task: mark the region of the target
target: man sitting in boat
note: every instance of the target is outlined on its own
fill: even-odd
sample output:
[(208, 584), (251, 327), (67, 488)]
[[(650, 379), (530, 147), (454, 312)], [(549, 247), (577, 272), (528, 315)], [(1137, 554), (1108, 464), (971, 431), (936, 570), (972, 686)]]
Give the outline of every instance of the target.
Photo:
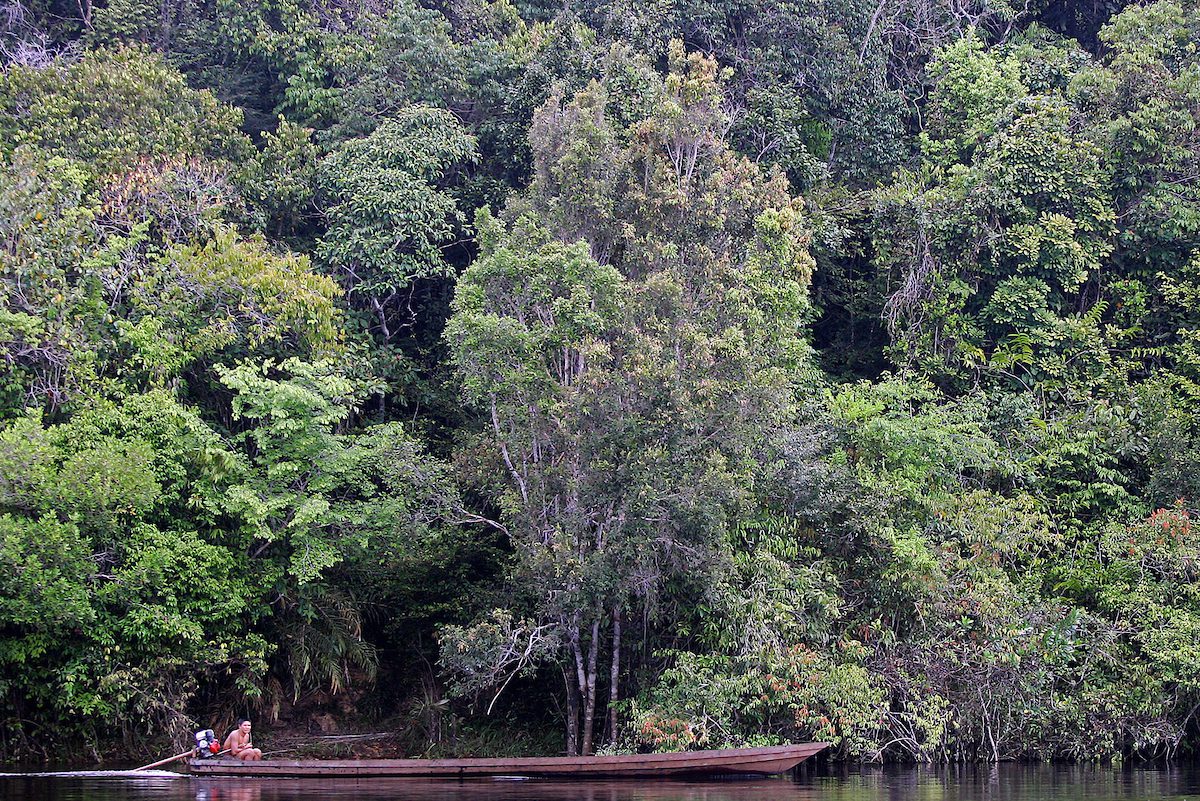
[(251, 724), (249, 720), (243, 718), (238, 721), (237, 726), (227, 737), (224, 743), (224, 749), (236, 758), (247, 761), (257, 761), (263, 759), (261, 750), (253, 747), (251, 740)]

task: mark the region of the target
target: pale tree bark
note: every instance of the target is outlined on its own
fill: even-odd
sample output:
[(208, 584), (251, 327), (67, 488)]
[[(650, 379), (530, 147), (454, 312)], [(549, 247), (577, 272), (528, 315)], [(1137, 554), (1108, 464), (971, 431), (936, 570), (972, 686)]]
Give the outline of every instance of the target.
[(612, 655), (610, 678), (610, 690), (608, 716), (609, 744), (615, 743), (618, 736), (618, 721), (617, 704), (620, 699), (619, 690), (619, 675), (621, 655), (621, 633), (622, 611), (619, 604), (613, 610)]
[(566, 721), (567, 725), (566, 754), (570, 756), (579, 756), (579, 749), (578, 745), (579, 739), (579, 691), (577, 681), (572, 677), (571, 672), (564, 667), (563, 674), (567, 695)]
[(571, 755), (590, 755), (594, 752), (600, 642), (600, 618), (598, 614), (587, 631), (588, 642), (583, 641), (585, 635), (577, 617), (568, 624), (568, 639), (574, 676), (570, 677), (570, 671), (564, 670), (568, 693), (567, 726), (567, 752)]
[(598, 675), (597, 666), (600, 634), (599, 630), (600, 622), (598, 618), (593, 623), (591, 632), (586, 669), (586, 682), (584, 715), (583, 722), (582, 755), (590, 755), (594, 752), (593, 739), (597, 693), (597, 681)]

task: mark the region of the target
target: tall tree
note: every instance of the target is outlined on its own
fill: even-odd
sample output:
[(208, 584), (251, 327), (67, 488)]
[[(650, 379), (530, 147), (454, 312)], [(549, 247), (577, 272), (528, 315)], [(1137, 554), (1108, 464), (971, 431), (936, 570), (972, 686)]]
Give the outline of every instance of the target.
[[(653, 609), (670, 578), (700, 571), (719, 554), (722, 532), (732, 511), (752, 504), (756, 457), (773, 422), (787, 414), (797, 373), (807, 362), (802, 326), (810, 267), (803, 212), (789, 200), (780, 177), (769, 178), (729, 150), (717, 65), (675, 44), (669, 74), (661, 79), (636, 62), (612, 61), (611, 83), (637, 80), (638, 95), (620, 96), (598, 83), (566, 103), (554, 96), (534, 120), (536, 178), (511, 233), (480, 217), (482, 256), (462, 277), (448, 334), (470, 399), (482, 408), (510, 478), (501, 507), (521, 558), (515, 569), (531, 592), (538, 617), (554, 624), (566, 651), (568, 751), (589, 753), (594, 746), (601, 653), (610, 653), (610, 675), (619, 675), (621, 619)], [(619, 684), (610, 679), (610, 705), (616, 702)]]

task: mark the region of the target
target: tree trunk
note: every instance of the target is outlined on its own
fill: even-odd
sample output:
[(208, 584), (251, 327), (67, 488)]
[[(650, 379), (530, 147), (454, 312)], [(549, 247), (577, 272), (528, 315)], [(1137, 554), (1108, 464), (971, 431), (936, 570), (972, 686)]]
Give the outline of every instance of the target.
[(593, 738), (597, 692), (597, 666), (600, 634), (599, 630), (600, 622), (598, 615), (592, 626), (585, 677), (581, 689), (584, 693), (585, 705), (583, 719), (582, 755), (591, 755), (594, 751)]
[(614, 745), (618, 736), (618, 723), (617, 704), (620, 698), (619, 693), (619, 675), (621, 652), (621, 609), (619, 605), (613, 609), (612, 657), (610, 679), (610, 694), (608, 710), (608, 742)]
[(587, 752), (582, 751), (580, 719), (581, 705), (585, 702), (587, 682), (586, 668), (582, 646), (578, 611), (568, 625), (568, 636), (574, 670), (574, 681), (568, 681), (568, 755), (576, 756)]
[(566, 721), (566, 755), (576, 757), (579, 753), (578, 745), (579, 737), (578, 725), (579, 719), (579, 692), (577, 683), (570, 671), (564, 669), (563, 674), (567, 692)]

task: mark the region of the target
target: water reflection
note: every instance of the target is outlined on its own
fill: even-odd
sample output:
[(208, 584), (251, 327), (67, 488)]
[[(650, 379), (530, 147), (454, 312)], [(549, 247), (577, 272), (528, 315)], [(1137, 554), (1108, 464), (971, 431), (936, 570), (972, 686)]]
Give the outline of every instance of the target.
[(133, 779), (129, 777), (0, 777), (0, 801), (142, 801), (147, 798), (165, 801), (409, 801), (1161, 801), (1165, 799), (1200, 799), (1200, 775), (1194, 765), (1121, 770), (1093, 767), (1030, 766), (1004, 765), (948, 768), (908, 767), (814, 770), (793, 779), (695, 782), (572, 782), (537, 780), (424, 781), (405, 779), (340, 779), (336, 780), (161, 777)]
[(1199, 774), (1195, 765), (1120, 769), (1099, 766), (1007, 765), (894, 767), (877, 769), (831, 771), (811, 778), (813, 789), (823, 801), (1149, 801), (1197, 798)]
[(536, 780), (424, 781), (388, 779), (344, 779), (316, 782), (298, 779), (276, 779), (268, 781), (237, 779), (196, 779), (196, 801), (289, 801), (312, 798), (405, 801), (814, 801), (821, 797), (814, 788), (787, 780), (635, 783), (629, 782), (571, 782)]

